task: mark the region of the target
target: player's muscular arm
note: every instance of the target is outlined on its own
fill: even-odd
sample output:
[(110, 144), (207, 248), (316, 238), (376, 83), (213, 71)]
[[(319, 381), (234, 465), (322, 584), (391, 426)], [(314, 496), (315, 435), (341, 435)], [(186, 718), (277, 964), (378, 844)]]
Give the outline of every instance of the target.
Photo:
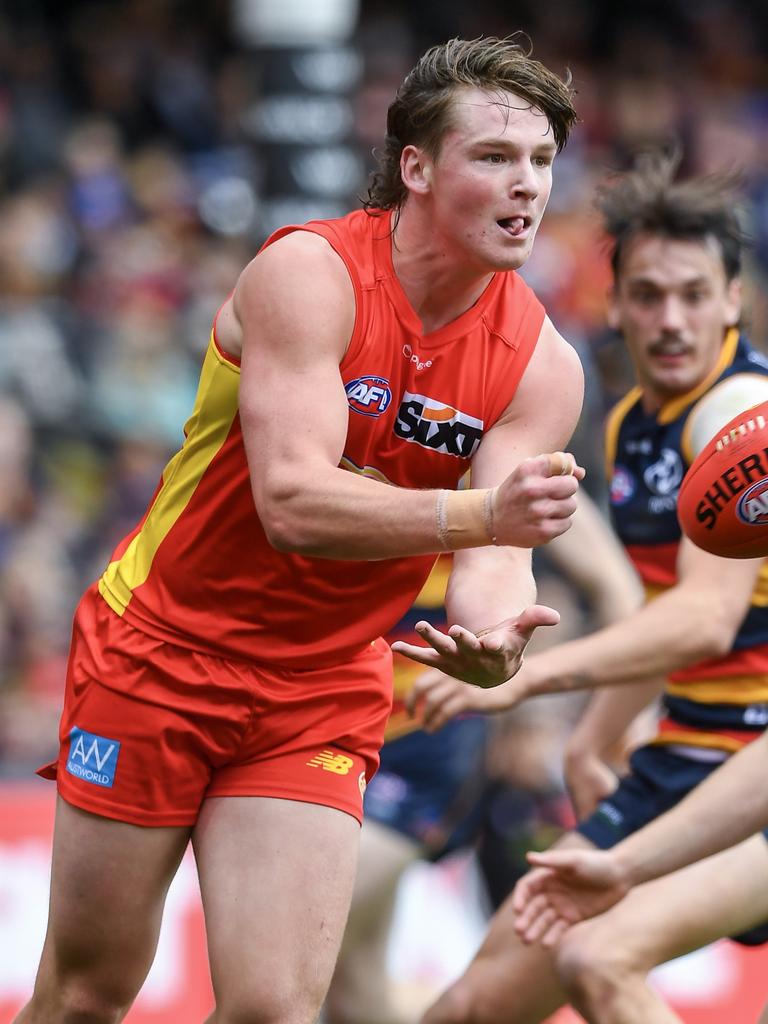
[[(427, 648), (399, 642), (393, 649), (448, 675), (484, 687), (496, 687), (518, 670), (525, 645), (538, 625), (554, 625), (560, 617), (551, 609), (532, 604), (536, 592), (531, 570), (531, 551), (511, 546), (460, 551), (456, 554), (445, 601), (451, 626), (446, 634), (424, 622), (416, 624), (417, 633), (431, 645)], [(518, 464), (535, 451), (566, 446), (580, 413), (583, 390), (583, 377), (577, 356), (546, 320), (534, 354), (508, 411), (484, 437), (472, 464), (472, 484), (481, 487), (496, 487), (500, 500), (504, 500), (505, 483)], [(530, 512), (557, 522), (558, 517), (575, 509), (576, 481), (568, 476), (572, 496), (558, 506), (544, 493), (535, 496)], [(560, 396), (556, 408), (545, 408), (545, 398), (551, 388)]]
[[(354, 290), (343, 262), (324, 239), (307, 232), (297, 232), (279, 240), (258, 255), (240, 276), (232, 304), (242, 335), (241, 422), (256, 506), (270, 542), (278, 549), (329, 558), (374, 559), (441, 551), (444, 547), (436, 512), (438, 491), (398, 488), (339, 469), (348, 425), (348, 408), (339, 367), (354, 329), (355, 308)], [(513, 481), (505, 480), (494, 528), (506, 543), (537, 544), (567, 528), (567, 509), (557, 521), (531, 509), (537, 499), (531, 492), (530, 478), (558, 511), (558, 503), (568, 499), (573, 481), (549, 475), (547, 458), (540, 458), (521, 467)], [(472, 543), (491, 543), (486, 534)]]

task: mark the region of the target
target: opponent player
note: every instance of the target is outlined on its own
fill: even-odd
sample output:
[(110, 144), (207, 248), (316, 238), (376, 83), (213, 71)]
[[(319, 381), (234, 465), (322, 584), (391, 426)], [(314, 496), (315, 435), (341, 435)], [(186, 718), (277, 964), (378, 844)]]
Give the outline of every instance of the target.
[[(437, 732), (425, 733), (406, 709), (407, 696), (422, 668), (398, 653), (394, 657), (394, 701), (385, 736), (379, 770), (366, 791), (359, 863), (344, 937), (324, 1009), (326, 1024), (401, 1024), (407, 1014), (397, 1004), (387, 969), (388, 945), (400, 879), (408, 865), (420, 856), (435, 860), (477, 839), (487, 818), (490, 793), (486, 765), (488, 743), (499, 744), (504, 740), (490, 737), (492, 722), (486, 715), (459, 716)], [(642, 600), (639, 578), (602, 514), (583, 489), (571, 528), (546, 546), (547, 557), (584, 597), (599, 624), (611, 622), (637, 608)], [(426, 620), (438, 628), (445, 628), (445, 593), (450, 571), (450, 556), (439, 558), (418, 598), (388, 639), (412, 639), (416, 622)], [(499, 866), (490, 882), (490, 892), (501, 902), (520, 875)], [(550, 801), (550, 828), (554, 829), (558, 820)]]
[[(667, 677), (659, 736), (632, 756), (630, 773), (617, 786), (601, 756), (656, 684), (614, 687), (599, 694), (570, 742), (566, 774), (583, 822), (564, 845), (609, 847), (676, 803), (726, 757), (756, 737), (764, 725), (768, 695), (768, 609), (764, 598), (766, 575), (762, 560), (727, 560), (707, 554), (680, 537), (675, 511), (677, 490), (694, 451), (734, 412), (730, 399), (740, 390), (744, 407), (756, 403), (766, 391), (766, 362), (738, 331), (741, 234), (733, 192), (722, 179), (674, 180), (674, 159), (649, 159), (605, 189), (598, 200), (614, 245), (610, 317), (628, 345), (639, 383), (608, 419), (607, 444), (615, 525), (654, 599), (625, 621), (529, 659), (517, 677), (495, 691), (473, 693), (461, 683), (442, 682), (426, 695), (433, 727), (463, 708), (510, 706), (529, 695)], [(603, 1024), (659, 1024), (679, 1019), (644, 980), (653, 966), (716, 938), (745, 931), (768, 921), (768, 845), (760, 834), (715, 859), (644, 887), (604, 915), (584, 924), (553, 951), (523, 945), (516, 934), (514, 907), (509, 900), (493, 921), (485, 943), (463, 977), (425, 1014), (425, 1024), (520, 1024), (541, 1021), (568, 998), (592, 1022)], [(442, 638), (424, 629), (435, 650), (411, 655), (450, 672), (453, 658)], [(741, 938), (750, 943), (768, 938), (766, 928)]]
[[(578, 357), (552, 327), (537, 299), (514, 272), (527, 258), (550, 193), (553, 161), (575, 120), (569, 86), (509, 40), (450, 41), (427, 52), (405, 80), (390, 109), (382, 169), (371, 189), (371, 209), (278, 232), (246, 268), (216, 319), (184, 445), (167, 466), (150, 508), (77, 609), (57, 761), (47, 769), (59, 785), (49, 925), (33, 998), (17, 1019), (24, 1024), (111, 1023), (124, 1018), (152, 962), (166, 889), (192, 836), (204, 904), (217, 1022), (309, 1023), (316, 1018), (336, 957), (353, 883), (363, 788), (374, 772), (391, 698), (391, 656), (381, 637), (410, 606), (439, 551), (456, 551), (448, 594), (451, 621), (461, 623), (462, 639), (451, 640), (464, 679), (492, 686), (514, 674), (533, 628), (557, 621), (557, 612), (535, 605), (529, 549), (568, 529), (580, 473), (567, 455), (539, 455), (565, 445), (579, 414), (583, 385)], [(470, 465), (473, 489), (454, 490)]]

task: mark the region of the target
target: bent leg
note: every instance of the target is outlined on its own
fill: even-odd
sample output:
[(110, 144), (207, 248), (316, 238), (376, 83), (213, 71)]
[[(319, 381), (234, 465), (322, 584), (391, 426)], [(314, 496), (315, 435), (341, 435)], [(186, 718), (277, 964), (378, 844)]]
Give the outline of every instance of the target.
[(59, 797), (55, 825), (48, 929), (32, 999), (16, 1019), (16, 1024), (114, 1024), (122, 1020), (136, 996), (154, 958), (165, 896), (188, 842), (189, 829), (172, 827), (146, 828), (104, 818), (76, 808)]
[(386, 968), (386, 955), (398, 884), (406, 867), (419, 856), (419, 846), (415, 841), (396, 831), (367, 818), (361, 830), (360, 857), (349, 915), (340, 952), (325, 1005), (325, 1013), (329, 1024), (398, 1024), (402, 1016), (393, 1004), (391, 987)]
[(557, 951), (557, 965), (561, 981), (575, 1006), (590, 1024), (679, 1024), (680, 1019), (645, 981), (651, 968), (728, 935), (738, 934), (768, 921), (768, 845), (762, 835), (756, 835), (738, 846), (655, 881), (640, 886), (609, 911), (568, 931)]
[[(464, 974), (441, 996), (422, 1018), (422, 1024), (540, 1024), (568, 999), (559, 982), (552, 953), (537, 946), (525, 946), (514, 931), (515, 918), (510, 897), (494, 915), (485, 941)], [(570, 833), (554, 845), (559, 848), (594, 848), (592, 844), (579, 834)]]
[(354, 817), (334, 808), (292, 800), (254, 797), (223, 797), (206, 799), (193, 837), (204, 907), (212, 975), (217, 1008), (210, 1021), (219, 1024), (314, 1024), (328, 987), (340, 945), (353, 888), (360, 828)]

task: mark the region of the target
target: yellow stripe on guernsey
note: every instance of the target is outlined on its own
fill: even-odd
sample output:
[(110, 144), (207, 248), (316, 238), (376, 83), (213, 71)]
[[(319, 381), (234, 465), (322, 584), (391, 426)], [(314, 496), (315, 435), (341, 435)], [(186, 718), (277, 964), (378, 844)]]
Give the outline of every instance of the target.
[(133, 591), (147, 581), (157, 550), (185, 509), (202, 477), (228, 436), (238, 407), (239, 367), (225, 359), (215, 345), (212, 333), (203, 365), (194, 409), (185, 426), (186, 439), (180, 451), (169, 461), (164, 470), (161, 487), (140, 530), (130, 543), (120, 559), (110, 563), (99, 582), (99, 592), (117, 614), (122, 615), (130, 602)]
[(753, 675), (726, 676), (716, 679), (693, 679), (682, 682), (666, 681), (665, 692), (670, 696), (684, 698), (702, 704), (727, 704), (743, 706), (768, 702), (768, 676), (764, 673)]

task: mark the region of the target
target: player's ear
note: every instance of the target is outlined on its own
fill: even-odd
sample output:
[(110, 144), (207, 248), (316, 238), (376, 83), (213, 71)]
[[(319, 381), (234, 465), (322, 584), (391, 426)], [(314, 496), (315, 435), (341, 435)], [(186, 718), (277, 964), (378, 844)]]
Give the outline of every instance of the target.
[(615, 330), (620, 330), (621, 321), (615, 286), (607, 292), (607, 304), (606, 317), (609, 327)]
[(428, 155), (421, 149), (411, 144), (403, 148), (400, 163), (401, 177), (404, 185), (411, 192), (423, 195), (429, 192), (432, 181), (432, 162)]
[(741, 316), (742, 294), (741, 278), (735, 277), (727, 284), (726, 307), (726, 322), (728, 326), (737, 326)]

